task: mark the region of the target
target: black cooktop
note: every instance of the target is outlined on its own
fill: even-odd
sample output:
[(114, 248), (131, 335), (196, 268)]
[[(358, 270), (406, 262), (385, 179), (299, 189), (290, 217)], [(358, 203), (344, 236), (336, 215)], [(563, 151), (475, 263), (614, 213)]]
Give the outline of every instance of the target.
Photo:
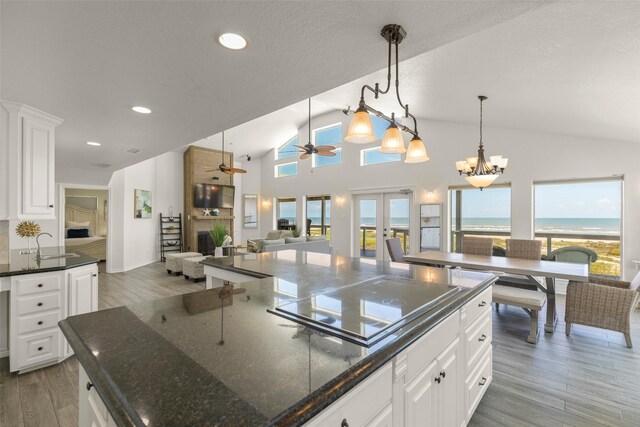
[(359, 282), (330, 292), (291, 302), (284, 303), (267, 311), (321, 332), (367, 347), (373, 345), (397, 330), (407, 323), (431, 311), (438, 305), (459, 293), (461, 289), (455, 286), (420, 281), (385, 275)]

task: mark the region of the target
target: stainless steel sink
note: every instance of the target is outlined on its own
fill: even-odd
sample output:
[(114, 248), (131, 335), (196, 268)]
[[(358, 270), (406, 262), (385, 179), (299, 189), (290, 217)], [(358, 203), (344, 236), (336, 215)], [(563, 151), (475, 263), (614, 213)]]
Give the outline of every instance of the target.
[(73, 258), (78, 257), (81, 255), (74, 253), (63, 253), (65, 254), (49, 255), (44, 255), (38, 258), (40, 260), (60, 259), (61, 258)]

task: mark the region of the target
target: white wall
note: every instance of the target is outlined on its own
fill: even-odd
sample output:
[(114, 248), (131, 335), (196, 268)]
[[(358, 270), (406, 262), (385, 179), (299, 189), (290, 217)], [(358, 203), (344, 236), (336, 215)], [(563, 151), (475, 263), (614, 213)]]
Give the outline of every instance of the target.
[[(260, 190), (262, 200), (269, 201), (260, 205), (260, 234), (266, 233), (272, 226), (274, 205), (268, 202), (275, 197), (296, 196), (298, 204), (298, 224), (304, 224), (302, 216), (303, 196), (326, 194), (332, 195), (332, 245), (337, 254), (350, 255), (352, 246), (352, 195), (360, 190), (388, 187), (412, 187), (416, 189), (415, 203), (443, 203), (445, 208), (445, 223), (449, 216), (447, 209), (447, 192), (449, 186), (467, 184), (455, 169), (455, 161), (477, 153), (478, 125), (419, 120), (419, 130), (430, 156), (430, 161), (420, 164), (392, 163), (360, 167), (360, 150), (377, 144), (358, 145), (342, 142), (342, 164), (312, 169), (311, 159), (298, 162), (298, 175), (294, 177), (274, 178), (274, 156), (272, 151), (261, 159)], [(485, 148), (488, 155), (501, 154), (510, 159), (506, 174), (495, 182), (510, 182), (512, 187), (512, 237), (517, 238), (531, 238), (533, 231), (532, 205), (533, 201), (532, 182), (540, 180), (603, 177), (623, 174), (625, 178), (623, 244), (623, 270), (627, 278), (636, 272), (631, 260), (640, 259), (640, 224), (634, 219), (640, 208), (640, 171), (637, 167), (637, 159), (640, 155), (640, 141), (636, 144), (499, 128), (485, 127)], [(349, 118), (338, 112), (313, 119), (314, 128), (342, 122), (342, 129), (345, 134)], [(307, 131), (305, 126), (299, 130), (299, 143), (306, 143)]]
[[(159, 260), (159, 214), (168, 215), (169, 206), (173, 206), (175, 216), (183, 211), (183, 162), (181, 153), (170, 152), (131, 166), (114, 173), (109, 184), (112, 203), (110, 210), (111, 217), (110, 228), (112, 239), (110, 256), (112, 257), (110, 272), (117, 272), (130, 270)], [(134, 189), (148, 190), (152, 192), (152, 217), (148, 219), (134, 219)]]

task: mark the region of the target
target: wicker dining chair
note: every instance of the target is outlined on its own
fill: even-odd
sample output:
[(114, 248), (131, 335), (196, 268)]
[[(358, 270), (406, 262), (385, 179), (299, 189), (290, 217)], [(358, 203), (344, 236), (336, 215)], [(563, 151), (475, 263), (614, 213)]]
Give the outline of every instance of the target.
[(491, 238), (468, 236), (464, 235), (462, 239), (462, 254), (475, 255), (492, 256), (493, 246), (493, 239)]
[(542, 242), (538, 240), (510, 239), (506, 239), (506, 257), (533, 260), (540, 260), (542, 253)]
[(571, 328), (573, 323), (620, 332), (624, 334), (627, 347), (632, 349), (632, 343), (630, 333), (630, 316), (635, 308), (640, 297), (640, 273), (630, 282), (590, 276), (588, 283), (569, 281), (567, 288), (565, 317), (566, 329), (566, 335), (570, 336)]
[(387, 250), (388, 249), (390, 257), (393, 262), (404, 262), (404, 257), (405, 255), (400, 240), (397, 238), (386, 239)]

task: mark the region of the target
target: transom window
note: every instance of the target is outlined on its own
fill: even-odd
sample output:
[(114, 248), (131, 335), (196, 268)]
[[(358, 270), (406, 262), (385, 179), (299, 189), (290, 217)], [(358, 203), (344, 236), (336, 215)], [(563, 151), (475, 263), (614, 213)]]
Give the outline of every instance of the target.
[(298, 140), (297, 136), (295, 136), (281, 146), (276, 150), (276, 160), (296, 157), (298, 155), (296, 145), (298, 145)]
[(277, 178), (297, 175), (298, 170), (298, 166), (297, 162), (293, 162), (289, 163), (286, 163), (275, 165), (274, 169), (274, 176)]
[(376, 146), (378, 147), (374, 147), (361, 150), (361, 166), (380, 164), (392, 162), (396, 162), (401, 161), (401, 154), (391, 154), (379, 153), (380, 146)]
[(323, 128), (317, 129), (313, 131), (313, 144), (317, 146), (323, 146), (332, 145), (338, 147), (335, 151), (336, 155), (333, 157), (329, 157), (314, 155), (312, 160), (313, 164), (313, 167), (327, 166), (332, 165), (341, 164), (341, 158), (342, 150), (339, 146), (342, 139), (342, 135), (341, 124), (335, 124)]

